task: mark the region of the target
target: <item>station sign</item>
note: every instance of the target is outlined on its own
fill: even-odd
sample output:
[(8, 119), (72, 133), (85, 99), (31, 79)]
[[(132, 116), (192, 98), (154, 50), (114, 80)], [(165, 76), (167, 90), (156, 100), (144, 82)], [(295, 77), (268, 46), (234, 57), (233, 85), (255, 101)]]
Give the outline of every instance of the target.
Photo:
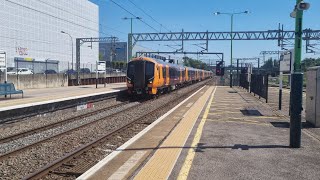
[(4, 52), (0, 52), (0, 67), (6, 67), (6, 53)]
[(290, 73), (293, 69), (294, 59), (294, 50), (292, 49), (293, 50), (286, 51), (282, 53), (281, 52), (280, 61), (280, 72), (286, 73)]
[(104, 61), (98, 61), (98, 66), (97, 67), (98, 71), (105, 71), (106, 69), (106, 62)]

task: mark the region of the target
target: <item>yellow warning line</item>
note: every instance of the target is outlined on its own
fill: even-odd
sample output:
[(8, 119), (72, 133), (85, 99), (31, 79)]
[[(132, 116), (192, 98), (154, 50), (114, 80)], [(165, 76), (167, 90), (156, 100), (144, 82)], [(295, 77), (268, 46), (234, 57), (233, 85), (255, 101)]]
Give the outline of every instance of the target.
[(219, 112), (209, 113), (210, 115), (221, 114), (242, 114), (242, 112), (238, 111), (234, 112), (230, 111), (223, 111)]
[[(217, 86), (211, 96), (210, 100), (208, 103), (201, 121), (198, 127), (194, 138), (192, 142), (191, 147), (196, 147), (200, 140), (205, 122), (206, 122), (208, 114), (209, 114), (210, 108), (213, 101), (214, 95), (216, 91), (217, 88)], [(177, 179), (180, 180), (186, 180), (190, 171), (193, 160), (195, 156), (195, 151), (194, 149), (190, 149), (188, 152), (187, 156), (181, 169)]]

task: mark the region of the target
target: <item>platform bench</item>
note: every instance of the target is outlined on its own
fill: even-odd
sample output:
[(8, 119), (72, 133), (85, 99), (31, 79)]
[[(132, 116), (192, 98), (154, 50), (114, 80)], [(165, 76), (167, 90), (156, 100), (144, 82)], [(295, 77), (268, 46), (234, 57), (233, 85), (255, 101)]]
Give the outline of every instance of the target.
[(21, 90), (16, 90), (14, 84), (12, 83), (0, 83), (0, 95), (4, 95), (5, 96), (10, 95), (10, 99), (11, 98), (11, 94), (22, 94), (22, 99), (23, 97), (23, 91)]

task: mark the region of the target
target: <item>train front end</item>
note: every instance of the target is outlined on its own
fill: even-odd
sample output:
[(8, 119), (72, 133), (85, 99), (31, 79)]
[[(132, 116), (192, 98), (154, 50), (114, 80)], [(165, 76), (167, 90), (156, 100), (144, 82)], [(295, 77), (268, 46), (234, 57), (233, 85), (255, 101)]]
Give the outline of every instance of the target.
[(155, 70), (155, 64), (151, 59), (147, 58), (136, 58), (134, 59), (128, 63), (127, 74), (127, 81), (128, 93), (131, 94), (143, 95), (144, 94), (153, 94), (153, 86)]

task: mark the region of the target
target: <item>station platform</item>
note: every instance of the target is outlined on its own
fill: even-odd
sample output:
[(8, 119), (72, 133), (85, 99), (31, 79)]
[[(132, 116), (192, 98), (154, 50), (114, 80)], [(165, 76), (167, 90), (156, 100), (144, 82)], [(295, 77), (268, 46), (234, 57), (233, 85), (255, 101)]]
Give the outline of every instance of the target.
[[(24, 97), (22, 98), (21, 94), (14, 95), (13, 94), (11, 98), (9, 97), (6, 98), (3, 96), (0, 97), (0, 113), (4, 116), (5, 112), (13, 111), (19, 109), (23, 109), (51, 104), (55, 104), (65, 102), (77, 103), (76, 101), (80, 99), (89, 99), (98, 96), (106, 96), (118, 93), (122, 91), (126, 90), (126, 83), (114, 83), (110, 84), (106, 84), (105, 88), (103, 84), (98, 85), (97, 89), (95, 85), (75, 86), (64, 87), (54, 88), (30, 89), (24, 90)], [(54, 108), (54, 105), (49, 108)], [(14, 114), (14, 111), (9, 114)]]
[(304, 127), (302, 135), (302, 148), (296, 149), (289, 148), (289, 125), (287, 117), (274, 110), (268, 105), (243, 90), (235, 88), (206, 86), (194, 94), (161, 117), (145, 129), (109, 155), (77, 179), (209, 179), (318, 179), (320, 175), (320, 130)]

